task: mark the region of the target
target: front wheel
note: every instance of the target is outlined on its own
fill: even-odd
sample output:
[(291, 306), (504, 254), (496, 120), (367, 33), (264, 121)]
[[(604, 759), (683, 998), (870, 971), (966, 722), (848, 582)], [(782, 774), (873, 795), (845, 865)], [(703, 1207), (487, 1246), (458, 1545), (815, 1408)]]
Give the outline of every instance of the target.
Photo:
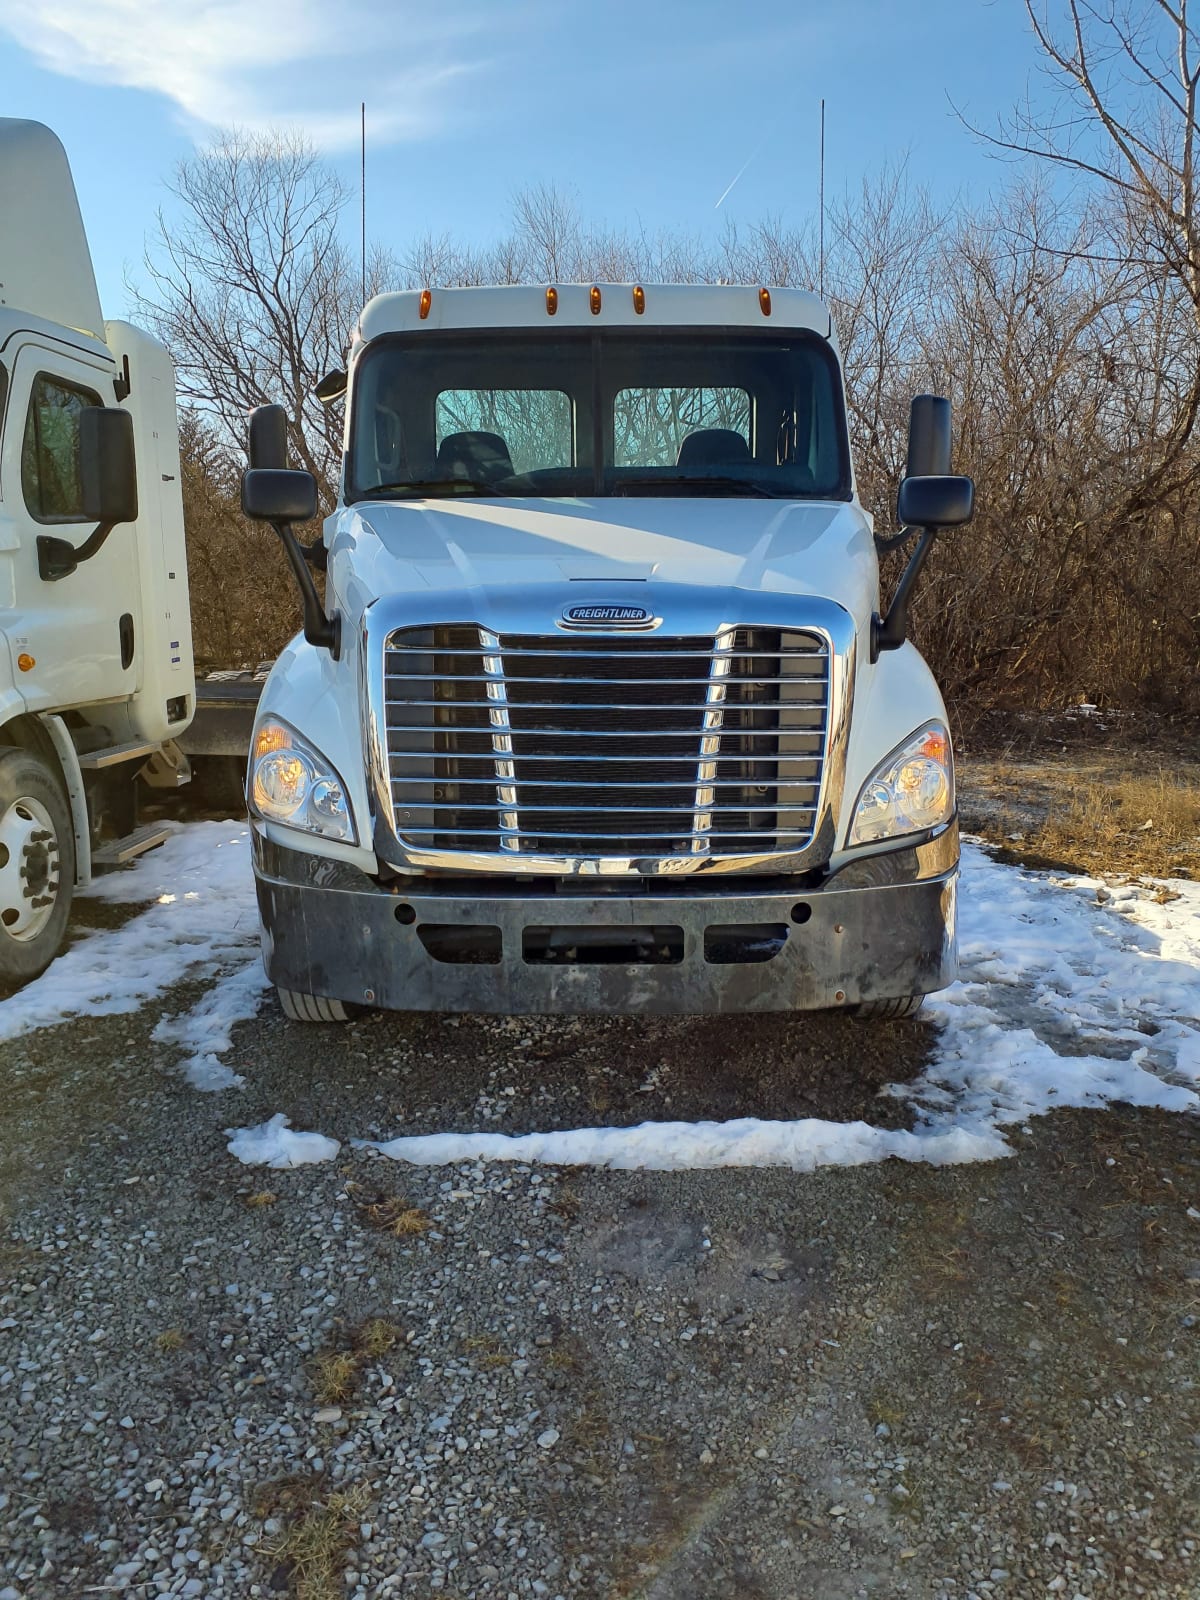
[(289, 1020), (307, 1023), (344, 1023), (351, 1020), (351, 1011), (341, 1000), (311, 995), (276, 986), (276, 991), (284, 1014)]
[(12, 747), (0, 753), (0, 984), (21, 984), (39, 975), (50, 964), (62, 945), (72, 900), (76, 867), (73, 826), (67, 800), (53, 767), (36, 752)]
[(891, 999), (861, 1002), (851, 1009), (851, 1014), (855, 1020), (862, 1022), (887, 1022), (905, 1019), (916, 1015), (923, 1007), (926, 995), (920, 994)]

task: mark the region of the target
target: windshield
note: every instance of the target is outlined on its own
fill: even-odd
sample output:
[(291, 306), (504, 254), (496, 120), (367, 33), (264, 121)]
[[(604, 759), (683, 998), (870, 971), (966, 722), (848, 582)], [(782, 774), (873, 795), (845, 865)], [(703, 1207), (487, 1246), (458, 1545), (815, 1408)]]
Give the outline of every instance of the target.
[(849, 472), (840, 386), (830, 346), (815, 334), (705, 328), (619, 331), (539, 330), (436, 333), (381, 338), (362, 357), (355, 380), (346, 498), (481, 495), (560, 497), (671, 494), (757, 494), (789, 498), (849, 498)]

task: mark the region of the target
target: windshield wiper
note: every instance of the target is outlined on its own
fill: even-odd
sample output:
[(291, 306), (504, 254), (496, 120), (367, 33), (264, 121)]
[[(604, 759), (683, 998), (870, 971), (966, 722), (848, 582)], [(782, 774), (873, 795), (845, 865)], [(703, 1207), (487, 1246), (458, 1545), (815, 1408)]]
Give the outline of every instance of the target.
[(508, 492), (492, 483), (478, 479), (455, 478), (446, 480), (411, 480), (375, 485), (362, 491), (356, 498), (386, 497), (405, 493), (420, 497), (442, 494), (470, 494), (502, 497)]
[(792, 497), (785, 492), (773, 489), (754, 481), (732, 476), (712, 475), (695, 476), (687, 475), (669, 475), (626, 478), (617, 480), (612, 484), (610, 492), (614, 495), (628, 494), (631, 490), (656, 489), (673, 489), (681, 487), (700, 489), (713, 488), (739, 492), (747, 495), (775, 499)]

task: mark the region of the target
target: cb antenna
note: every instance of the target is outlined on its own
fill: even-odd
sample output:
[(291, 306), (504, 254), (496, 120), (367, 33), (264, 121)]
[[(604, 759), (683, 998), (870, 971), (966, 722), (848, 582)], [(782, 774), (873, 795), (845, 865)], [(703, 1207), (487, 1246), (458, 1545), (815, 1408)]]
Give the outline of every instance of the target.
[(819, 292), (823, 300), (825, 292), (825, 101), (823, 97), (820, 102), (820, 142), (819, 165)]
[(365, 101), (360, 106), (361, 116), (361, 289), (361, 302), (364, 306), (366, 302), (367, 267), (366, 258), (366, 187), (365, 136)]

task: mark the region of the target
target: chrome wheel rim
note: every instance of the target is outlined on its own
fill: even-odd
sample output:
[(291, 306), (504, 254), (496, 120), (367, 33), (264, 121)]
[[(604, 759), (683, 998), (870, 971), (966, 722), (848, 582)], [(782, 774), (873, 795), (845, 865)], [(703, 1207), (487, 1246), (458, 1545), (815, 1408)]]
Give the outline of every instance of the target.
[(52, 916), (59, 897), (60, 877), (60, 849), (55, 827), (47, 808), (37, 799), (25, 795), (12, 802), (0, 819), (0, 930), (16, 942), (27, 943), (36, 939), (44, 930)]

